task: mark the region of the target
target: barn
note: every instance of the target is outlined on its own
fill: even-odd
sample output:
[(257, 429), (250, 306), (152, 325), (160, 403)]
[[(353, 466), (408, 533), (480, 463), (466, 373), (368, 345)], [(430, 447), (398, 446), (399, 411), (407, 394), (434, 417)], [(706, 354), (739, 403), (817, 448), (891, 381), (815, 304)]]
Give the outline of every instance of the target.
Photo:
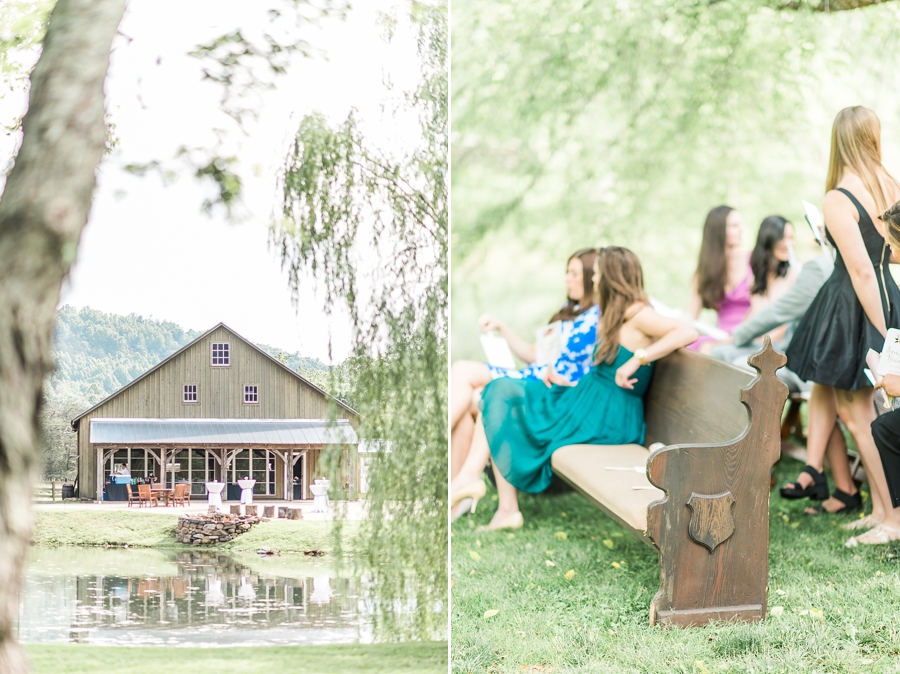
[[(125, 463), (134, 479), (164, 478), (168, 486), (189, 481), (192, 495), (206, 495), (205, 483), (216, 480), (230, 485), (223, 496), (238, 497), (237, 479), (255, 478), (254, 498), (291, 500), (312, 498), (308, 485), (321, 476), (330, 479), (333, 498), (357, 498), (359, 487), (356, 428), (360, 419), (354, 410), (328, 394), (226, 326), (220, 323), (93, 407), (72, 419), (78, 446), (78, 490), (81, 497), (102, 500), (104, 487), (117, 466)], [(327, 446), (342, 448), (338, 469), (329, 474), (321, 455)]]

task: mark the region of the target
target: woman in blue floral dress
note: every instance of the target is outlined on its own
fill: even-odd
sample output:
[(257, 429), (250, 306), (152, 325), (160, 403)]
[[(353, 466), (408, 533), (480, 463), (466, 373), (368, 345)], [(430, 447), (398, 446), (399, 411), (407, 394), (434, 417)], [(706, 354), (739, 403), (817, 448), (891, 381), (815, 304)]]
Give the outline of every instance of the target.
[(567, 302), (548, 322), (560, 321), (563, 346), (560, 355), (552, 369), (534, 364), (536, 353), (536, 346), (517, 336), (504, 324), (486, 313), (478, 321), (483, 331), (497, 330), (508, 342), (513, 353), (522, 360), (532, 364), (520, 370), (509, 370), (474, 361), (456, 361), (451, 368), (451, 474), (455, 475), (465, 459), (473, 436), (480, 390), (491, 381), (498, 378), (507, 378), (544, 381), (549, 385), (553, 383), (575, 383), (590, 370), (600, 311), (594, 300), (592, 273), (596, 252), (593, 247), (576, 251), (568, 260), (566, 278)]

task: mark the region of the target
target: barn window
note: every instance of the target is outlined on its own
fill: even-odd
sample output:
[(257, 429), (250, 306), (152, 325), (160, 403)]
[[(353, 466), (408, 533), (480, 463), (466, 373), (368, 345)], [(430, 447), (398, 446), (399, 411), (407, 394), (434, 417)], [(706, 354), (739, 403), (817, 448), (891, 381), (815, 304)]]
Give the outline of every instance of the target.
[(212, 366), (230, 366), (230, 349), (228, 343), (212, 343)]
[(183, 386), (183, 402), (188, 403), (194, 403), (198, 402), (197, 385), (195, 384), (187, 384)]
[(258, 403), (258, 385), (244, 385), (244, 403)]

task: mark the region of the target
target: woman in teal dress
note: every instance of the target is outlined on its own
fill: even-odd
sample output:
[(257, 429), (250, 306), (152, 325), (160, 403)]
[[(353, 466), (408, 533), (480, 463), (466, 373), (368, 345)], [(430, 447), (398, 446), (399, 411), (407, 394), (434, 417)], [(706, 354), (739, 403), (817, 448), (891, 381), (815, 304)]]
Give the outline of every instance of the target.
[(631, 251), (617, 246), (600, 249), (595, 267), (594, 278), (599, 303), (603, 308), (592, 370), (575, 385), (547, 385), (540, 381), (497, 379), (487, 385), (482, 395), (482, 411), (472, 449), (458, 476), (451, 485), (451, 500), (454, 505), (465, 498), (473, 499), (472, 511), (486, 491), (480, 475), (490, 455), (499, 494), (499, 507), (488, 529), (518, 528), (524, 523), (517, 502), (517, 491), (536, 493), (546, 490), (552, 479), (550, 459), (556, 448), (572, 444), (612, 444), (643, 443), (645, 428), (642, 399), (652, 375), (652, 362), (698, 339), (693, 328), (658, 314), (651, 308), (644, 292), (640, 262)]

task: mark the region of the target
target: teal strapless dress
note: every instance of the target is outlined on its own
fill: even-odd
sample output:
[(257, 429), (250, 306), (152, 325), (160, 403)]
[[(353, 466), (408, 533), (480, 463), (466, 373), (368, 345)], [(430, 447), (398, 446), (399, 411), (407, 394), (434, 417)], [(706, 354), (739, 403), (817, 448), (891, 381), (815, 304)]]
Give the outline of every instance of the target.
[(551, 457), (555, 449), (572, 444), (643, 444), (645, 431), (643, 396), (649, 386), (654, 364), (640, 367), (633, 377), (639, 379), (632, 390), (619, 387), (615, 382), (615, 371), (634, 354), (620, 345), (614, 362), (595, 365), (574, 387), (556, 386), (549, 388), (541, 381), (521, 380), (505, 378), (495, 379), (486, 386), (482, 395), (483, 422), (494, 464), (507, 481), (521, 491), (538, 494), (548, 488), (552, 480)]

